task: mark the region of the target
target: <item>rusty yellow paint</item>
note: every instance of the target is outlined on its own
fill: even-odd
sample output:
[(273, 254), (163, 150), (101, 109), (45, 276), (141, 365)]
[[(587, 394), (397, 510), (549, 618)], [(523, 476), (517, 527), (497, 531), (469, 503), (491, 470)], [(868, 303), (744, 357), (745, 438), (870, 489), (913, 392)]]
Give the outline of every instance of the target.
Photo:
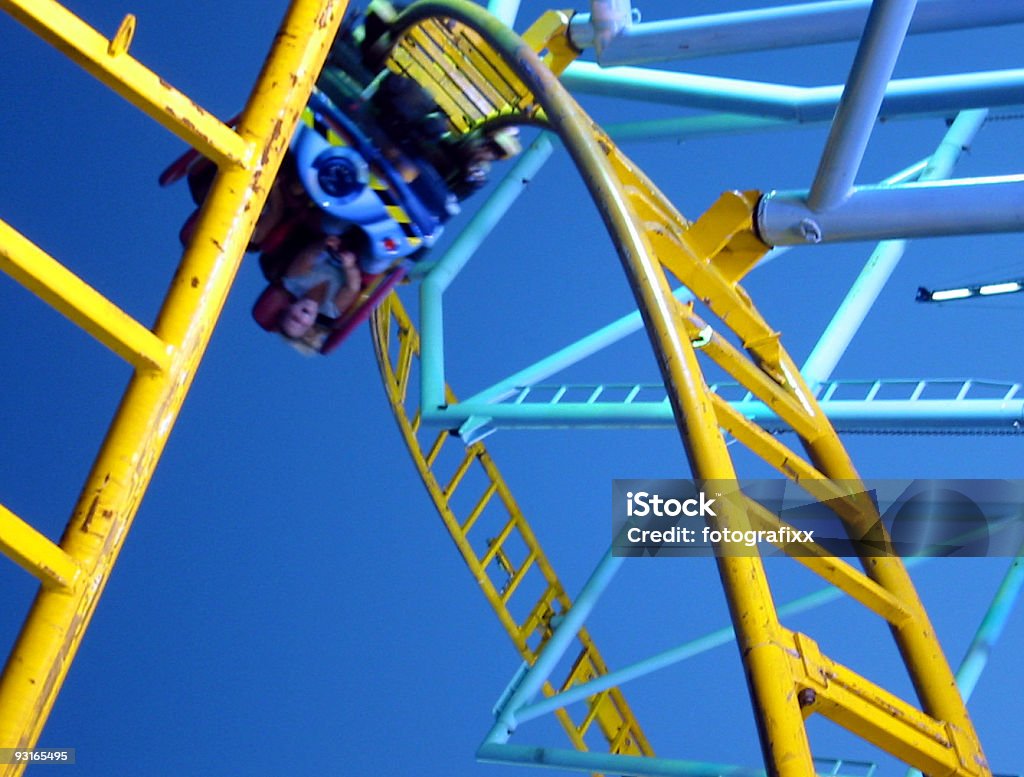
[(81, 568), (73, 559), (52, 541), (5, 507), (0, 504), (0, 551), (41, 581), (43, 585), (49, 589), (67, 592), (72, 590), (80, 578)]
[(0, 8), (52, 45), (110, 88), (220, 166), (240, 166), (247, 163), (247, 155), (254, 150), (225, 124), (126, 53), (134, 23), (123, 24), (112, 40), (108, 39), (54, 0), (0, 0)]
[[(543, 116), (568, 149), (602, 215), (644, 319), (694, 477), (722, 489), (717, 527), (746, 528), (754, 521), (778, 526), (778, 518), (752, 509), (735, 482), (736, 474), (723, 428), (774, 467), (818, 495), (825, 494), (855, 541), (866, 538), (886, 545), (889, 539), (844, 447), (775, 332), (739, 283), (767, 250), (751, 226), (759, 192), (726, 192), (700, 219), (691, 223), (588, 117), (541, 62), (512, 33), (457, 0), (427, 0), (417, 6), (416, 19), (428, 26), (429, 14), (475, 30), (494, 50), (483, 58), (510, 68), (534, 89), (532, 115)], [(722, 553), (717, 560), (749, 683), (768, 772), (772, 777), (809, 777), (815, 772), (804, 719), (815, 711), (825, 711), (860, 736), (928, 772), (970, 777), (989, 774), (981, 747), (928, 618), (899, 558), (861, 558), (866, 574), (817, 552), (800, 559), (804, 564), (888, 620), (922, 705), (920, 710), (900, 701), (843, 667), (818, 657), (808, 638), (799, 647), (779, 621), (761, 558)], [(784, 446), (709, 390), (695, 344), (703, 356), (716, 363), (788, 422), (805, 450), (803, 456)], [(719, 320), (711, 334), (692, 306), (678, 303), (669, 276), (682, 283)], [(551, 40), (539, 28), (533, 36), (534, 48), (551, 45), (564, 32), (550, 19)], [(807, 702), (812, 676), (825, 683), (817, 704)], [(421, 455), (412, 450), (422, 469), (428, 471), (436, 452)], [(404, 396), (404, 386), (390, 390), (396, 415), (401, 416), (397, 396)], [(444, 493), (434, 497), (444, 517)], [(494, 550), (486, 558), (501, 560)]]
[(3, 221), (0, 221), (0, 269), (31, 291), (138, 369), (164, 371), (170, 365), (171, 347), (65, 267)]
[(822, 654), (816, 642), (804, 634), (787, 631), (786, 645), (792, 667), (801, 688), (812, 692), (810, 705), (813, 710), (851, 731), (867, 738), (926, 774), (982, 775), (987, 773), (984, 758), (977, 743), (977, 739), (950, 722), (933, 718), (902, 699)]
[(549, 70), (559, 76), (582, 53), (569, 42), (569, 23), (574, 12), (570, 10), (550, 10), (541, 15), (523, 34), (523, 39), (527, 46), (537, 52)]
[[(258, 82), (234, 132), (220, 124), (184, 97), (154, 83), (159, 80), (122, 52), (112, 59), (106, 52), (108, 42), (62, 8), (46, 0), (2, 1), (1, 5), (136, 104), (140, 104), (205, 154), (220, 162), (221, 169), (198, 219), (194, 237), (172, 279), (150, 341), (127, 324), (102, 327), (115, 341), (125, 330), (144, 343), (166, 343), (168, 356), (147, 358), (129, 385), (67, 526), (60, 548), (90, 581), (67, 592), (43, 588), (32, 606), (0, 680), (0, 746), (30, 748), (36, 742), (99, 599), (207, 345), (269, 189), (345, 11), (347, 0), (295, 0), (289, 9)], [(57, 268), (29, 250), (30, 258), (17, 266), (59, 309), (90, 320), (117, 316)], [(2, 776), (19, 773), (19, 765), (0, 766)], [(17, 241), (0, 232), (0, 242), (8, 246)]]

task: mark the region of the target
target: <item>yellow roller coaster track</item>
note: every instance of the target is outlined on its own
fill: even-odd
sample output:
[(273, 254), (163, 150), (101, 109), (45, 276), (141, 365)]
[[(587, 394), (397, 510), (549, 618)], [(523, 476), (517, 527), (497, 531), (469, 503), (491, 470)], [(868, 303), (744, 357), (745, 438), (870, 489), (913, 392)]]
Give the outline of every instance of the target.
[[(421, 63), (404, 69), (414, 76), (443, 60), (445, 72), (459, 71), (461, 84), (476, 82), (499, 70), (515, 74), (514, 93), (534, 95), (528, 111), (560, 135), (600, 210), (644, 318), (695, 478), (722, 484), (735, 483), (736, 473), (726, 442), (727, 434), (836, 510), (853, 539), (889, 540), (839, 438), (773, 330), (738, 283), (768, 249), (753, 232), (752, 215), (758, 192), (727, 192), (697, 222), (688, 222), (577, 105), (529, 45), (475, 7), (458, 0), (423, 0), (400, 16), (398, 27), (405, 43), (397, 48)], [(821, 654), (812, 638), (785, 628), (779, 621), (761, 558), (720, 554), (718, 564), (748, 679), (768, 771), (773, 775), (806, 777), (815, 773), (804, 719), (817, 712), (928, 774), (985, 775), (990, 773), (977, 736), (929, 620), (900, 558), (862, 556), (865, 573), (807, 543), (793, 557), (889, 622), (923, 709), (919, 709)], [(394, 303), (375, 317), (376, 337), (389, 395), (417, 465), (457, 544), (464, 541), (467, 527), (446, 513), (448, 495), (429, 470), (435, 452), (424, 453), (415, 438), (420, 413), (408, 414), (403, 405), (416, 332)], [(740, 414), (706, 386), (697, 349), (755, 395), (791, 426), (805, 449), (803, 456)], [(780, 526), (781, 519), (747, 499), (732, 486), (719, 527)], [(447, 43), (423, 46), (424, 30), (448, 32), (468, 26), (487, 43), (468, 56), (454, 32)], [(682, 303), (673, 295), (669, 274), (691, 291), (718, 321), (712, 329), (691, 303)], [(389, 316), (396, 316), (399, 343), (389, 349), (399, 360), (388, 366)], [(476, 444), (467, 450), (467, 462), (484, 454)], [(467, 554), (467, 560), (479, 578), (479, 560)], [(566, 51), (549, 41), (548, 52)]]
[[(418, 411), (408, 412), (410, 379), (420, 347), (416, 330), (396, 295), (391, 295), (375, 313), (373, 332), (385, 388), (409, 451), (443, 522), (474, 577), (523, 659), (533, 665), (558, 619), (572, 604), (522, 511), (482, 442), (466, 446), (445, 430), (423, 430)], [(587, 749), (584, 738), (595, 721), (615, 754), (653, 755), (650, 747), (620, 691), (615, 688), (590, 697), (582, 720), (575, 723), (564, 709), (557, 714), (575, 747)], [(586, 629), (577, 632), (579, 651), (559, 689), (548, 685), (545, 692), (562, 691), (607, 673), (607, 668)], [(515, 607), (525, 615), (516, 619), (513, 598), (531, 573), (541, 576), (540, 593), (524, 607)], [(460, 515), (457, 498), (459, 487), (471, 493)], [(454, 462), (441, 456), (445, 448), (456, 449)], [(438, 475), (441, 460), (451, 472), (445, 477)], [(481, 517), (490, 510), (500, 517), (490, 515), (485, 527)], [(487, 569), (492, 566), (500, 570), (495, 581)]]
[[(55, 2), (0, 0), (1, 7), (109, 86), (219, 164), (220, 174), (207, 200), (195, 236), (176, 273), (156, 325), (149, 330), (10, 227), (0, 221), (0, 268), (134, 366), (136, 372), (59, 545), (0, 505), (0, 550), (42, 582), (0, 681), (0, 747), (32, 748), (39, 736), (91, 618), (213, 330), (267, 192), (309, 96), (345, 10), (346, 2), (294, 2), (236, 130), (230, 129), (127, 54), (136, 20), (129, 16), (109, 40)], [(483, 465), (510, 516), (510, 523), (482, 557), (471, 556), (480, 571), (492, 561), (512, 571), (509, 539), (519, 539), (530, 552), (500, 591), (490, 588), (499, 614), (525, 658), (532, 658), (554, 615), (569, 608), (569, 601), (527, 524), (482, 448), (470, 457)], [(585, 749), (584, 737), (595, 722), (614, 752), (649, 756), (651, 750), (619, 691), (611, 690), (593, 698), (582, 721), (560, 715), (574, 745)], [(513, 622), (511, 598), (531, 567), (542, 572), (545, 594), (523, 624)], [(582, 683), (608, 670), (587, 633), (580, 632), (580, 654), (564, 684)], [(448, 107), (467, 111), (474, 121), (491, 117), (493, 105), (526, 107), (494, 87), (472, 101), (448, 99)], [(21, 773), (21, 764), (0, 764), (0, 775)], [(451, 496), (464, 471), (439, 494)], [(461, 528), (468, 533), (472, 517)]]
[[(236, 130), (226, 126), (128, 55), (135, 20), (129, 17), (109, 40), (51, 0), (0, 0), (0, 7), (217, 163), (220, 172), (152, 330), (138, 323), (6, 224), (0, 223), (0, 267), (131, 364), (136, 371), (58, 545), (5, 508), (0, 508), (0, 549), (42, 582), (0, 681), (0, 747), (31, 748), (37, 740), (107, 580), (208, 342), (269, 187), (344, 13), (345, 0), (294, 0)], [(835, 504), (856, 538), (875, 527), (877, 516), (858, 497), (857, 474), (839, 440), (772, 330), (737, 283), (765, 249), (751, 231), (752, 194), (728, 193), (695, 223), (687, 222), (576, 105), (530, 47), (469, 3), (425, 1), (404, 12), (393, 67), (446, 90), (452, 126), (464, 129), (508, 111), (548, 122), (567, 146), (600, 208), (646, 322), (695, 477), (730, 481), (736, 476), (723, 434), (730, 434), (787, 476)], [(717, 560), (749, 681), (769, 774), (806, 777), (814, 773), (803, 717), (818, 712), (932, 775), (989, 775), (980, 745), (928, 620), (901, 562), (895, 558), (863, 558), (866, 575), (837, 559), (814, 553), (798, 560), (889, 621), (920, 700), (923, 712), (824, 656), (810, 638), (780, 624), (760, 559), (723, 556)], [(377, 313), (374, 327), (389, 395), (420, 471), (461, 552), (525, 659), (534, 659), (556, 616), (571, 605), (483, 446), (469, 446), (449, 479), (433, 473), (447, 431), (421, 449), (418, 414), (403, 410), (417, 336), (394, 299)], [(790, 423), (806, 450), (806, 459), (745, 419), (707, 390), (693, 344)], [(593, 697), (582, 723), (560, 716), (577, 747), (594, 721), (616, 753), (646, 755), (651, 751), (621, 695), (615, 690)], [(529, 34), (557, 71), (571, 56), (555, 14)], [(469, 540), (475, 523), (496, 498), (508, 517), (480, 554)], [(579, 632), (580, 654), (564, 683), (571, 686), (606, 670), (585, 632)], [(488, 486), (464, 516), (454, 510), (455, 493), (473, 467), (482, 467)], [(523, 620), (511, 616), (515, 595), (535, 568), (544, 580), (544, 591)], [(692, 290), (721, 324), (712, 335), (693, 307), (673, 298), (666, 271)], [(722, 524), (779, 523), (736, 497)], [(507, 546), (514, 537), (528, 549), (524, 558), (513, 558)], [(500, 586), (487, 573), (495, 564), (504, 572)], [(466, 38), (444, 36), (459, 27), (473, 33)], [(495, 89), (499, 79), (510, 87), (517, 98)], [(10, 764), (2, 774), (17, 774), (21, 767)], [(834, 481), (854, 482), (844, 491)]]

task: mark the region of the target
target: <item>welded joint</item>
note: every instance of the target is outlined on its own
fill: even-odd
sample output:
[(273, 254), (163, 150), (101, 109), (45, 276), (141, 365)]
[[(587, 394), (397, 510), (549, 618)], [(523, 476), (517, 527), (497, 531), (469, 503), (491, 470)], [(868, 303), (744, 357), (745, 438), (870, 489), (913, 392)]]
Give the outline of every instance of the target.
[(741, 346), (747, 351), (760, 354), (758, 365), (761, 370), (779, 385), (784, 387), (793, 385), (791, 377), (787, 376), (781, 365), (782, 346), (780, 341), (781, 332), (774, 330), (762, 337), (744, 341)]
[(493, 423), (493, 419), (489, 417), (479, 416), (470, 416), (458, 429), (455, 433), (463, 442), (467, 446), (472, 445), (484, 439), (497, 431), (497, 427)]
[(549, 10), (540, 16), (522, 35), (523, 41), (542, 58), (545, 64), (554, 74), (559, 75), (582, 53), (582, 49), (573, 42), (570, 30), (573, 14), (571, 10)]
[(799, 632), (792, 632), (793, 646), (796, 654), (799, 658), (799, 662), (796, 668), (798, 672), (798, 682), (804, 686), (797, 695), (802, 707), (809, 707), (817, 702), (817, 690), (827, 690), (831, 674), (827, 668), (827, 661), (820, 651), (818, 644), (811, 637)]
[(730, 190), (722, 193), (714, 203), (694, 222), (685, 231), (687, 243), (698, 256), (706, 258), (733, 288), (761, 259), (769, 248), (754, 231), (755, 210), (761, 198), (760, 191)]
[(568, 38), (570, 43), (581, 51), (586, 48), (593, 47), (599, 62), (605, 52), (625, 29), (641, 21), (639, 9), (632, 8), (629, 0), (591, 0), (591, 13), (578, 13), (573, 16)]
[(974, 775), (990, 775), (990, 768), (976, 741), (959, 727), (947, 722), (944, 727), (952, 749), (961, 765), (967, 773)]

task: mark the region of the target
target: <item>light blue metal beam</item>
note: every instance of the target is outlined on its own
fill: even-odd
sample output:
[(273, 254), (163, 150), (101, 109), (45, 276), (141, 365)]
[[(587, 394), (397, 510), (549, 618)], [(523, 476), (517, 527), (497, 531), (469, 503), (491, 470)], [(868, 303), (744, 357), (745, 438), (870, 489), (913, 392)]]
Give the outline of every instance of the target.
[(510, 28), (515, 26), (515, 21), (518, 14), (520, 4), (520, 0), (489, 0), (487, 6), (488, 11)]
[[(1024, 548), (1021, 553), (1014, 559), (1006, 573), (968, 648), (956, 674), (957, 684), (965, 701), (969, 700), (986, 665), (992, 648), (1000, 637), (1024, 585)], [(906, 773), (906, 777), (923, 777), (919, 770), (910, 768)]]
[[(512, 395), (524, 387), (529, 387), (546, 380), (561, 371), (578, 363), (593, 354), (640, 330), (643, 325), (640, 313), (636, 310), (626, 315), (506, 378), (486, 389), (463, 400), (468, 403), (485, 403), (498, 402)], [(930, 159), (925, 159), (900, 171), (883, 182), (890, 185), (916, 180), (930, 163)], [(757, 263), (759, 268), (790, 250), (784, 246), (770, 251)], [(673, 293), (683, 304), (693, 299), (693, 294), (682, 286)]]
[[(836, 2), (818, 2), (698, 16), (628, 25), (604, 45), (597, 58), (602, 65), (636, 64), (664, 60), (678, 60), (852, 40), (856, 40), (864, 28), (871, 0), (840, 0)], [(1006, 0), (974, 0), (969, 5), (960, 0), (920, 0), (910, 27), (910, 34), (1010, 24), (1024, 21), (1024, 5)], [(570, 39), (579, 48), (584, 49), (593, 46), (594, 32), (590, 14), (576, 13), (570, 26)]]
[(916, 4), (916, 0), (875, 0), (871, 7), (864, 33), (862, 37), (807, 199), (808, 206), (815, 211), (826, 211), (843, 201), (851, 190), (861, 163), (885, 93), (886, 86), (890, 79)]
[[(621, 756), (601, 754), (601, 760), (572, 758), (568, 750), (507, 745), (491, 731), (477, 755), (481, 760), (586, 770), (599, 768), (608, 771), (625, 771), (629, 765), (637, 769), (631, 774), (670, 775), (743, 775), (764, 773), (759, 770), (727, 765), (669, 759), (647, 759), (635, 764)], [(523, 723), (575, 703), (581, 702), (593, 695), (731, 642), (734, 637), (733, 627), (724, 627), (689, 642), (513, 711), (516, 722)], [(957, 672), (957, 681), (965, 700), (969, 698), (984, 667), (990, 650), (1001, 634), (1024, 584), (1024, 555), (1019, 554), (1010, 565)], [(841, 598), (844, 593), (831, 585), (779, 607), (779, 615), (784, 618), (813, 609)], [(915, 557), (904, 561), (908, 568), (931, 561), (930, 557)], [(919, 777), (920, 772), (909, 770), (906, 777)]]
[[(733, 626), (726, 626), (620, 669), (611, 671), (594, 679), (528, 705), (515, 712), (516, 721), (523, 723), (585, 699), (597, 693), (647, 675), (722, 646), (732, 643), (735, 637)], [(845, 593), (834, 586), (828, 586), (779, 607), (778, 614), (781, 619), (811, 610), (841, 598)], [(923, 562), (926, 558), (907, 559), (907, 566)]]
[(624, 561), (624, 557), (613, 557), (610, 548), (601, 559), (568, 611), (560, 615), (560, 620), (535, 662), (523, 675), (517, 686), (496, 711), (496, 722), (487, 737), (487, 742), (506, 742), (517, 726), (515, 711), (534, 699), (550, 676), (557, 664), (574, 640), (603, 593)]
[(793, 122), (777, 119), (724, 113), (708, 115), (644, 121), (611, 123), (604, 129), (615, 142), (630, 141), (648, 141), (670, 139), (688, 139), (793, 128)]
[(552, 153), (553, 145), (550, 134), (542, 133), (522, 154), (441, 258), (426, 267), (427, 274), (420, 286), (421, 368), (421, 404), (425, 412), (445, 404), (445, 384), (443, 318), (443, 294), (480, 245), (488, 236)]
[[(574, 63), (561, 77), (570, 90), (624, 99), (633, 99), (699, 109), (803, 123), (832, 120), (843, 91), (843, 84), (808, 88), (634, 67), (618, 67), (604, 70), (592, 63)], [(948, 115), (965, 109), (1004, 106), (1018, 106), (1024, 103), (1024, 69), (1003, 70), (891, 80), (878, 113), (883, 120), (906, 116)]]
[(1024, 585), (1024, 549), (1011, 564), (1004, 577), (969, 646), (956, 674), (957, 683), (965, 700), (970, 698), (986, 665), (992, 648), (1001, 635)]
[[(903, 255), (906, 247), (906, 241), (886, 241), (877, 246), (810, 354), (801, 371), (809, 385), (814, 386), (829, 378)], [(948, 178), (963, 151), (968, 148), (985, 121), (988, 112), (983, 109), (962, 112), (952, 124), (922, 173), (921, 180), (933, 181)]]
[(585, 752), (564, 749), (513, 745), (487, 741), (477, 750), (477, 760), (489, 762), (558, 768), (584, 772), (659, 777), (765, 777), (765, 770), (711, 762), (689, 761), (652, 757)]
[(844, 202), (825, 213), (815, 212), (807, 206), (807, 191), (770, 192), (758, 204), (756, 219), (758, 235), (770, 245), (793, 245), (824, 242), (876, 241), (893, 239), (1018, 232), (1024, 230), (1024, 174), (995, 177), (909, 183), (898, 186), (857, 186)]
[[(882, 433), (892, 432), (915, 433), (956, 433), (979, 432), (1016, 434), (1024, 431), (1024, 399), (967, 399), (961, 400), (827, 400), (819, 404), (839, 432)], [(655, 402), (620, 403), (494, 404), (461, 402), (450, 407), (423, 412), (423, 421), (426, 425), (455, 429), (471, 421), (478, 423), (480, 419), (488, 419), (494, 428), (558, 428), (567, 427), (590, 428), (673, 428), (675, 424), (669, 403)], [(772, 432), (787, 432), (790, 428), (761, 403), (756, 401), (731, 402), (736, 410)]]
[[(500, 402), (525, 386), (532, 386), (581, 361), (643, 328), (643, 322), (640, 312), (635, 310), (628, 314), (544, 358), (536, 363), (517, 372), (477, 394), (465, 399), (463, 403), (489, 403)], [(683, 304), (695, 298), (688, 289), (681, 287), (675, 291), (675, 295)]]

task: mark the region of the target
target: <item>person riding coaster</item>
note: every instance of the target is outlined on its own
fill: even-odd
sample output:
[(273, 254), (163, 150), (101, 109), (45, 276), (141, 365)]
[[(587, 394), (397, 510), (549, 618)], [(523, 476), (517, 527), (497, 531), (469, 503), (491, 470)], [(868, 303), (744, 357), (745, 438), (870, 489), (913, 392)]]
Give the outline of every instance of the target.
[[(442, 234), (445, 223), (459, 211), (459, 202), (485, 184), (491, 162), (520, 152), (516, 127), (482, 128), (463, 134), (455, 132), (434, 98), (412, 78), (366, 64), (367, 39), (355, 23), (345, 23), (314, 89), (252, 235), (248, 250), (260, 253), (260, 265), (269, 284), (254, 306), (252, 315), (263, 329), (278, 332), (302, 351), (329, 353), (363, 320)], [(193, 152), (178, 160), (160, 177), (162, 186), (186, 176), (196, 206), (202, 206), (217, 171), (213, 163)], [(390, 5), (374, 0), (365, 18), (382, 27), (375, 10)], [(188, 243), (199, 209), (182, 227), (181, 239)]]

